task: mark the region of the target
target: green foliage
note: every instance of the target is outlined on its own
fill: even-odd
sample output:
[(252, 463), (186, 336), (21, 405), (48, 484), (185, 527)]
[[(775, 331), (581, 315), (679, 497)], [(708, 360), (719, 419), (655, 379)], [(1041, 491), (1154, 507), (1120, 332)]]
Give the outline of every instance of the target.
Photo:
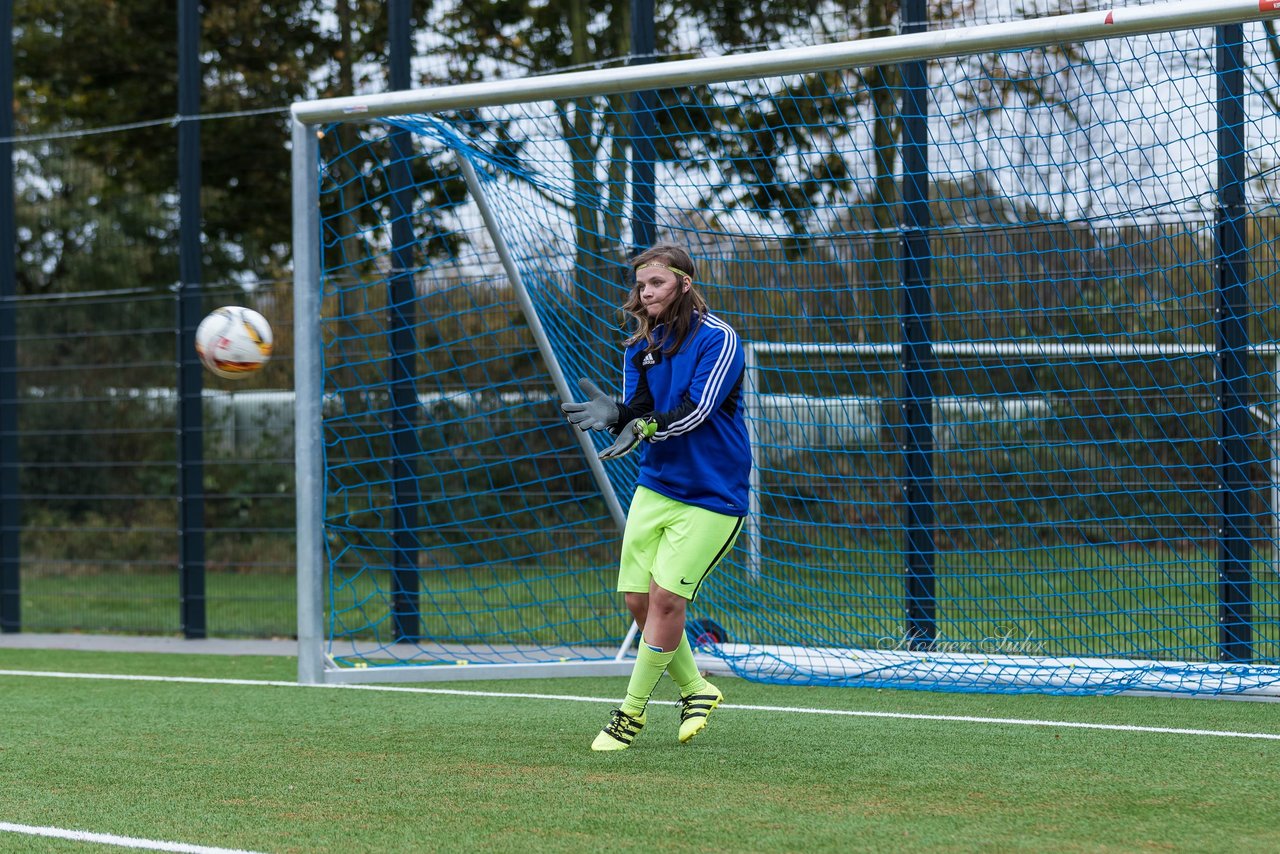
[[(342, 1), (337, 12), (343, 27), (336, 32), (323, 26), (331, 4), (310, 0), (276, 0), (255, 4), (214, 4), (201, 10), (202, 114), (245, 113), (201, 124), (203, 209), (205, 241), (204, 280), (212, 282), (251, 279), (271, 280), (287, 274), (291, 239), (290, 165), (287, 104), (302, 97), (317, 94), (353, 94), (357, 82), (350, 70), (366, 60), (381, 60), (386, 46), (384, 3)], [(168, 209), (177, 183), (176, 128), (167, 119), (176, 113), (178, 87), (177, 14), (173, 7), (160, 8), (151, 0), (117, 0), (104, 6), (34, 0), (15, 9), (18, 134), (36, 134), (141, 124), (121, 134), (88, 134), (58, 141), (68, 160), (93, 164), (105, 181), (97, 221), (117, 203)], [(172, 254), (159, 246), (176, 244), (177, 219), (171, 216), (162, 224), (152, 224), (152, 254)], [(168, 286), (177, 276), (158, 273), (143, 284)], [(43, 173), (57, 180), (56, 164), (44, 164)]]
[[(131, 288), (154, 288), (177, 279), (176, 248), (161, 238), (177, 227), (174, 206), (103, 167), (90, 153), (80, 153), (66, 139), (19, 144), (15, 158), (18, 201), (16, 209), (18, 293), (25, 295), (61, 294)], [(119, 137), (97, 141), (101, 151), (111, 144), (118, 150), (124, 147)]]
[[(59, 401), (26, 400), (19, 410), (23, 460), (20, 476), (21, 494), (39, 497), (47, 511), (75, 520), (108, 503), (113, 518), (136, 518), (140, 507), (173, 496), (176, 477), (173, 414), (157, 412), (152, 401), (107, 398), (91, 399), (73, 397)], [(111, 554), (112, 559), (125, 558), (124, 554)]]

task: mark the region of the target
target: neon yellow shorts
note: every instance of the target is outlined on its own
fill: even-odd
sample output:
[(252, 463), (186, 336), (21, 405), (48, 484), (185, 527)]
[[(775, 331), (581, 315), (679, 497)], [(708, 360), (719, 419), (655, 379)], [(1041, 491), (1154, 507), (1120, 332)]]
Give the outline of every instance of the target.
[(744, 518), (721, 514), (674, 500), (644, 487), (638, 487), (630, 507), (623, 537), (618, 583), (618, 592), (649, 593), (651, 580), (660, 587), (692, 601), (704, 580), (732, 547), (743, 525)]

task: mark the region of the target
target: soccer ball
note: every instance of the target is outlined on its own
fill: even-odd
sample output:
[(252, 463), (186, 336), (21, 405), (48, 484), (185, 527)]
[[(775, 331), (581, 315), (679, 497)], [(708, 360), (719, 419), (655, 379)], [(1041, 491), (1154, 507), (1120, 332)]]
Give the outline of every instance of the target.
[(267, 320), (254, 310), (238, 306), (227, 306), (216, 309), (204, 318), (197, 328), (195, 346), (199, 359), (209, 371), (220, 377), (230, 379), (242, 379), (260, 370), (270, 358), (273, 345), (273, 332)]

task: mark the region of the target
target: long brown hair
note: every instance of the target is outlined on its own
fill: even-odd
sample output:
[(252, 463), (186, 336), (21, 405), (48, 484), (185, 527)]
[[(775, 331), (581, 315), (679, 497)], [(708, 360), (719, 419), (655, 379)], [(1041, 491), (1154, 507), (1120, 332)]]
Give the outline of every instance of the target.
[[(671, 355), (678, 351), (688, 337), (709, 311), (707, 303), (694, 284), (686, 291), (681, 291), (659, 318), (650, 318), (641, 301), (641, 288), (636, 278), (640, 267), (650, 264), (659, 264), (674, 268), (695, 282), (696, 274), (692, 258), (683, 247), (668, 243), (659, 243), (632, 258), (630, 262), (633, 282), (626, 301), (621, 308), (627, 320), (634, 322), (635, 327), (625, 342), (626, 347), (644, 340), (648, 351), (656, 350), (660, 345), (664, 355)], [(665, 324), (667, 328), (661, 341), (654, 340), (654, 330), (658, 324)]]

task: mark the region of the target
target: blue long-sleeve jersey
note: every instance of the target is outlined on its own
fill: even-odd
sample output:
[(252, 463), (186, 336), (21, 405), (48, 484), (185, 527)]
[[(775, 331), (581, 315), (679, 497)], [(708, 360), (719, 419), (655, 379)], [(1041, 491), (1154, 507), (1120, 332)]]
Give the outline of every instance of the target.
[[(678, 351), (670, 356), (658, 350), (646, 350), (643, 340), (626, 348), (624, 367), (624, 398), (614, 432), (635, 417), (650, 416), (656, 420), (658, 429), (650, 442), (643, 444), (638, 484), (678, 501), (722, 514), (742, 517), (748, 514), (749, 479), (752, 460), (746, 425), (742, 412), (743, 348), (735, 330), (714, 315), (705, 314)], [(654, 338), (661, 342), (664, 330), (659, 327)]]

